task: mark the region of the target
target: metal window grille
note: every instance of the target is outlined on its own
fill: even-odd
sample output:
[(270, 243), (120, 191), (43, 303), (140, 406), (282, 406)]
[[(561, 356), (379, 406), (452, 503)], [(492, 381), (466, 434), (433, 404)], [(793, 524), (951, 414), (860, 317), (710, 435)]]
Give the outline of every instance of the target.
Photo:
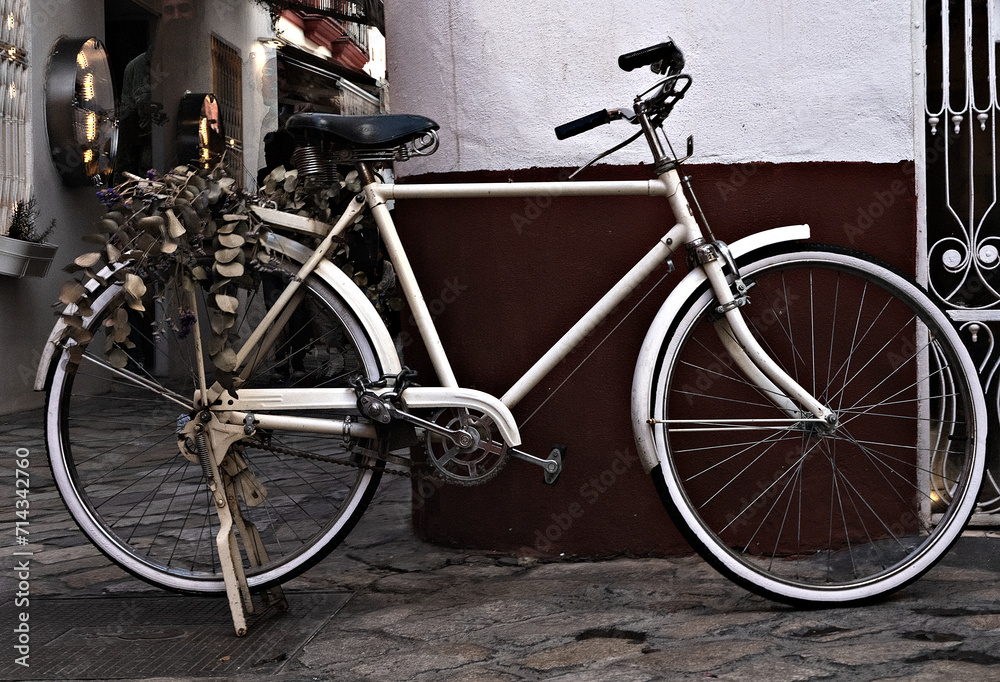
[[(998, 164), (997, 114), (1000, 106), (997, 78), (1000, 67), (1000, 20), (998, 0), (925, 0), (923, 21), (926, 56), (924, 108), (927, 222), (926, 279), (928, 288), (958, 326), (977, 365), (993, 416), (1000, 413), (1000, 221), (997, 180)], [(991, 448), (987, 473), (980, 499), (980, 512), (1000, 513), (1000, 457), (995, 443)], [(998, 429), (994, 419), (990, 428)]]
[(0, 234), (7, 235), (13, 206), (20, 200), (28, 198), (29, 190), (29, 143), (27, 114), (29, 105), (27, 33), (27, 0), (0, 0), (0, 89), (0, 159)]
[(243, 89), (242, 77), (243, 63), (238, 50), (213, 34), (211, 41), (212, 67), (212, 89), (219, 102), (221, 120), (229, 148), (226, 153), (228, 165), (236, 181), (244, 185), (243, 134), (242, 97)]

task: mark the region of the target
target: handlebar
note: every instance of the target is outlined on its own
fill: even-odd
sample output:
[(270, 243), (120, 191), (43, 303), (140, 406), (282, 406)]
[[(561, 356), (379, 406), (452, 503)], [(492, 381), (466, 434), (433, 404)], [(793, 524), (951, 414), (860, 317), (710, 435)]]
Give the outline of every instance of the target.
[[(655, 86), (636, 98), (636, 114), (639, 114), (640, 99), (652, 91), (659, 89), (656, 93), (643, 101), (645, 115), (659, 114), (661, 123), (668, 115), (676, 102), (683, 98), (691, 82), (690, 77), (681, 73), (685, 62), (681, 52), (671, 40), (663, 43), (622, 55), (618, 59), (619, 66), (626, 71), (650, 64), (654, 73), (668, 75)], [(563, 140), (623, 117), (633, 122), (637, 122), (631, 113), (627, 113), (627, 109), (602, 110), (555, 127), (556, 139)], [(686, 81), (681, 89), (676, 89), (676, 83), (682, 79)]]
[(618, 59), (618, 64), (621, 69), (627, 72), (646, 65), (652, 65), (654, 72), (660, 74), (679, 73), (683, 70), (685, 62), (681, 51), (671, 41), (670, 41), (622, 55)]
[(591, 114), (561, 125), (555, 128), (556, 138), (562, 140), (590, 130), (604, 124), (610, 123), (612, 119), (609, 110), (600, 110)]

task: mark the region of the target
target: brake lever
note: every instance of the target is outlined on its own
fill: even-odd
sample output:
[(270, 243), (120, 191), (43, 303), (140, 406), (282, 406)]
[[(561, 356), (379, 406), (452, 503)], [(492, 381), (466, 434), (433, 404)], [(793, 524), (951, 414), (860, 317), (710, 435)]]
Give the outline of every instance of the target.
[[(637, 96), (636, 100), (642, 100), (648, 104), (658, 105), (668, 98), (672, 97), (676, 100), (683, 99), (686, 93), (693, 83), (693, 79), (687, 74), (675, 74), (663, 79), (648, 89)], [(678, 80), (685, 80), (684, 84), (679, 90), (675, 87)], [(657, 92), (646, 99), (646, 95), (657, 90)]]
[(622, 108), (610, 109), (608, 111), (609, 116), (612, 121), (617, 120), (621, 120), (623, 119), (633, 124), (637, 123), (637, 117), (633, 109), (628, 107), (620, 107)]

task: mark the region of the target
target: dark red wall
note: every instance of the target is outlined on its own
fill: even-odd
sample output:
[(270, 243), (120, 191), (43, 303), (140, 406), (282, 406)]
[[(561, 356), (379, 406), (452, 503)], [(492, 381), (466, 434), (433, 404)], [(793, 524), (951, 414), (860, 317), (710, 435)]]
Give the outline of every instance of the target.
[[(578, 199), (414, 200), (396, 203), (396, 221), (460, 384), (500, 396), (674, 224), (666, 202), (660, 198)], [(649, 323), (673, 285), (687, 272), (682, 254), (674, 259), (679, 270), (665, 280), (567, 382), (568, 376), (662, 275), (654, 275), (514, 409), (527, 452), (544, 457), (555, 442), (568, 446), (564, 472), (556, 487), (544, 486), (540, 468), (512, 460), (498, 477), (485, 485), (468, 488), (415, 483), (413, 524), (418, 535), (435, 543), (537, 556), (658, 555), (689, 551), (664, 510), (637, 457), (630, 424), (630, 393), (635, 360)], [(909, 274), (915, 270), (916, 235), (913, 163), (894, 164), (834, 163), (687, 165), (682, 170), (693, 177), (695, 192), (717, 237), (730, 242), (769, 227), (807, 223), (813, 228), (813, 240), (866, 250)], [(405, 178), (404, 183), (555, 180), (565, 177), (564, 169), (535, 169), (519, 171), (440, 174)], [(436, 381), (414, 327), (404, 323), (404, 363), (419, 370), (422, 384)], [(647, 179), (650, 168), (603, 167), (588, 171), (585, 179)]]

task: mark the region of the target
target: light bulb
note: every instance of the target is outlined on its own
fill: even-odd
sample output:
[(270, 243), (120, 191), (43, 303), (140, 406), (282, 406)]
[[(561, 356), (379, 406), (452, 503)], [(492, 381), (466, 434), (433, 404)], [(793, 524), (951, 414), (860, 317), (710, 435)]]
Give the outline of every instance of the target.
[(87, 112), (85, 127), (85, 133), (88, 141), (95, 141), (97, 134), (97, 114), (94, 112)]
[(204, 117), (201, 117), (199, 123), (199, 138), (201, 146), (207, 147), (209, 144), (208, 119)]
[(78, 65), (81, 69), (85, 69), (89, 68), (89, 63), (85, 53), (82, 49), (77, 56), (77, 61)]
[(13, 30), (15, 23), (15, 17), (13, 13), (10, 13), (7, 18), (7, 25), (9, 30)]
[(83, 163), (91, 163), (94, 159), (94, 151), (91, 149), (86, 149), (83, 154)]
[(83, 85), (83, 99), (86, 101), (91, 101), (94, 97), (94, 75), (91, 73), (87, 73), (84, 78)]

